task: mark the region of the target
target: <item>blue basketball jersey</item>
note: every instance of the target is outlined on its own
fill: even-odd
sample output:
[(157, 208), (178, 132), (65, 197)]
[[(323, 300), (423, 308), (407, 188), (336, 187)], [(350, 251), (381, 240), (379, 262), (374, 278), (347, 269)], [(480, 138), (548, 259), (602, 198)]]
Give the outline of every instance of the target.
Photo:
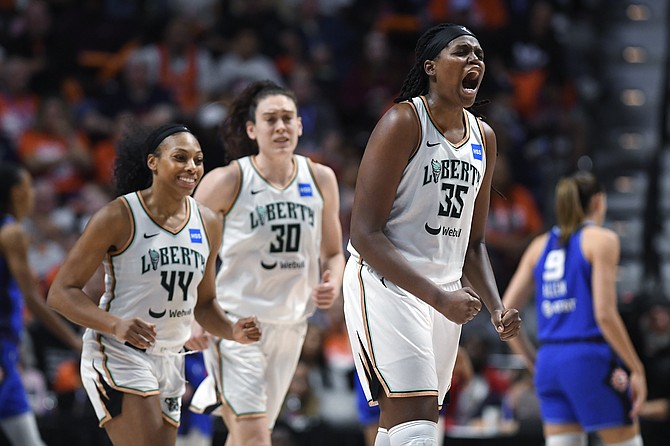
[[(15, 417), (31, 410), (26, 395), (18, 365), (20, 350), (20, 343), (23, 330), (23, 318), (24, 300), (17, 283), (10, 271), (5, 257), (0, 254), (0, 370), (1, 374), (0, 379), (0, 420)], [(0, 229), (6, 225), (16, 221), (11, 215), (0, 216)]]
[[(23, 323), (23, 314), (24, 302), (23, 297), (16, 281), (9, 270), (6, 259), (0, 254), (0, 339), (12, 341), (18, 344), (21, 338)], [(15, 221), (11, 215), (6, 215), (0, 218), (0, 228)]]
[(535, 282), (538, 337), (539, 342), (556, 342), (585, 340), (603, 338), (595, 319), (594, 314), (591, 279), (592, 267), (588, 260), (584, 257), (581, 247), (582, 233), (583, 227), (577, 230), (563, 246), (559, 241), (560, 230), (555, 226), (550, 232), (545, 248), (533, 271)]

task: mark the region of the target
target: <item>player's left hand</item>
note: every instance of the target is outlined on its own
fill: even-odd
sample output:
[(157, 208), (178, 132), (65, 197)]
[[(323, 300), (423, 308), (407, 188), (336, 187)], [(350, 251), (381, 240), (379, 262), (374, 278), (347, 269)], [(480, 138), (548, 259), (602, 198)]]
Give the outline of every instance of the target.
[(506, 341), (515, 337), (519, 334), (521, 327), (521, 318), (517, 309), (509, 308), (510, 309), (498, 310), (494, 310), (491, 316), (491, 321), (502, 341)]
[(640, 415), (647, 397), (647, 387), (646, 378), (644, 372), (631, 372), (629, 377), (632, 401), (632, 407), (629, 413), (630, 418), (635, 418)]
[(321, 281), (312, 291), (312, 298), (318, 309), (326, 309), (330, 308), (339, 294), (339, 290), (336, 289), (330, 280), (330, 270), (327, 270), (323, 273)]

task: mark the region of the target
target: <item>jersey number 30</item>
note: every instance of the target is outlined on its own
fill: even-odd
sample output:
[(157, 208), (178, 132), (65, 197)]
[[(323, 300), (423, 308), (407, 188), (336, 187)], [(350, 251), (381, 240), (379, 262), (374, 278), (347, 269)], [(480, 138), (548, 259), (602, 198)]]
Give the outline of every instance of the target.
[(271, 225), (271, 229), (275, 234), (275, 238), (270, 245), (270, 253), (293, 252), (297, 252), (299, 249), (301, 228), (300, 224), (275, 225)]

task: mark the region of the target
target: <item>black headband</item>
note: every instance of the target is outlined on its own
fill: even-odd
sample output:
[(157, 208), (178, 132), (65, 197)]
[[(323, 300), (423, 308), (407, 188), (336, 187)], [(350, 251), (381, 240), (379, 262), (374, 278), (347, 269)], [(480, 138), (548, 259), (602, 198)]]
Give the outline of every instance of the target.
[(155, 130), (148, 136), (146, 141), (147, 149), (147, 154), (153, 153), (163, 140), (168, 137), (176, 133), (184, 132), (191, 133), (190, 129), (185, 126), (181, 124), (167, 124), (160, 127)]
[(453, 40), (458, 37), (465, 35), (476, 37), (469, 29), (463, 26), (452, 24), (454, 25), (449, 25), (434, 35), (430, 41), (429, 41), (421, 55), (420, 60), (417, 60), (417, 63), (422, 64), (427, 60), (434, 60), (442, 50), (444, 48)]

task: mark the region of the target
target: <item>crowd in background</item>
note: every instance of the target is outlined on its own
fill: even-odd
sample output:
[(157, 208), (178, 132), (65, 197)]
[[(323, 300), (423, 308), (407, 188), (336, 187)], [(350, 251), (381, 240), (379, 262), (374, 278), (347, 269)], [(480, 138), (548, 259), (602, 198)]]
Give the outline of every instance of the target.
[[(594, 101), (588, 51), (579, 39), (581, 28), (595, 27), (598, 1), (544, 0), (18, 0), (0, 2), (0, 160), (18, 161), (33, 174), (37, 191), (36, 214), (27, 222), (33, 237), (30, 260), (45, 294), (65, 254), (92, 214), (112, 198), (112, 173), (116, 140), (130, 124), (157, 125), (167, 122), (184, 122), (198, 137), (205, 153), (206, 171), (226, 162), (218, 129), (231, 99), (252, 80), (271, 79), (295, 91), (304, 128), (298, 151), (334, 168), (340, 185), (342, 226), (347, 241), (350, 209), (360, 155), (374, 124), (397, 96), (403, 76), (412, 62), (415, 38), (431, 24), (447, 21), (466, 25), (476, 34), (485, 51), (486, 73), (478, 99), (487, 101), (478, 108), (497, 133), (499, 156), (486, 240), (501, 290), (505, 287), (528, 241), (552, 223), (552, 209), (546, 193), (553, 190), (554, 180), (588, 159), (591, 138), (588, 112)], [(309, 444), (309, 431), (317, 426), (333, 428), (332, 444), (354, 444), (361, 431), (356, 410), (354, 371), (340, 304), (313, 317), (301, 360), (276, 435), (275, 444)], [(540, 422), (529, 376), (507, 353), (483, 315), (464, 327), (463, 344), (467, 353), (461, 383), (454, 381), (454, 400), (445, 414), (447, 427), (478, 420), (487, 406), (499, 407), (501, 419), (514, 420), (535, 436)], [(105, 444), (78, 380), (78, 356), (60, 345), (37, 324), (31, 324), (24, 350), (25, 378), (35, 412), (50, 444)], [(639, 337), (651, 354), (667, 358), (670, 325), (668, 313), (636, 318), (656, 330), (654, 339), (643, 329)], [(101, 280), (90, 283), (90, 293), (100, 293)]]

